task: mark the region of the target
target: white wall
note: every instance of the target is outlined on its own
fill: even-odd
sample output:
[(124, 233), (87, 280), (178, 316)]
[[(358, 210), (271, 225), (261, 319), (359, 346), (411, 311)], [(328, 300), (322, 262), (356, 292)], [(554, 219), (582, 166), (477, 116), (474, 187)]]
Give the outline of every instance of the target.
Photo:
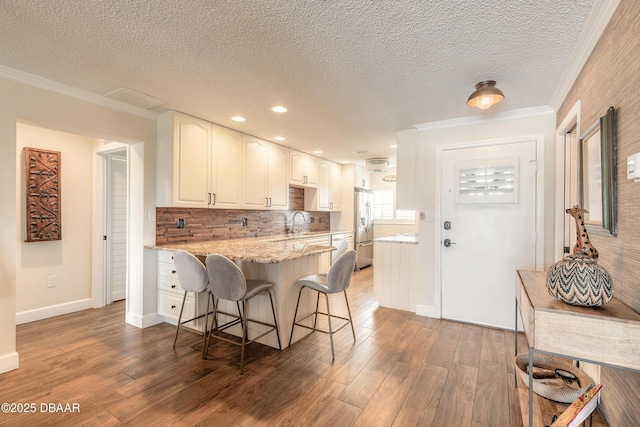
[[(156, 123), (154, 119), (142, 114), (130, 114), (86, 101), (90, 97), (76, 90), (72, 96), (63, 95), (66, 89), (57, 84), (51, 91), (34, 86), (46, 87), (36, 79), (11, 76), (11, 80), (0, 77), (0, 180), (5, 190), (0, 208), (0, 373), (18, 367), (18, 355), (16, 351), (16, 289), (23, 284), (18, 282), (18, 270), (22, 268), (18, 263), (18, 246), (17, 241), (20, 237), (22, 219), (14, 191), (18, 188), (17, 175), (17, 123), (23, 123), (91, 137), (128, 143), (139, 143), (134, 155), (144, 161), (143, 176), (143, 195), (136, 200), (144, 206), (144, 211), (155, 212), (155, 155)], [(152, 251), (143, 251), (142, 247), (137, 247), (134, 252), (139, 253), (137, 267), (141, 272), (131, 287), (143, 297), (130, 303), (128, 309), (141, 317), (151, 315), (155, 308), (155, 271)], [(155, 220), (147, 221), (146, 215), (144, 219), (136, 218), (140, 225), (137, 230), (145, 244), (155, 243)], [(18, 82), (36, 80), (33, 86)], [(43, 267), (34, 261), (33, 268)], [(139, 147), (144, 144), (144, 150)]]
[[(20, 233), (16, 236), (17, 260), (16, 281), (19, 285), (16, 290), (16, 308), (19, 318), (21, 312), (36, 310), (55, 305), (84, 302), (86, 307), (90, 306), (91, 290), (91, 279), (92, 175), (92, 153), (97, 141), (91, 138), (18, 123), (16, 151), (17, 163), (16, 192), (19, 213)], [(25, 242), (26, 234), (25, 166), (24, 147), (29, 147), (61, 152), (61, 212), (62, 240), (46, 242)], [(52, 288), (47, 288), (47, 278), (50, 274), (56, 276), (57, 285)]]
[[(538, 134), (545, 135), (545, 170), (538, 173), (544, 173), (545, 179), (544, 191), (545, 199), (543, 228), (546, 234), (540, 237), (544, 246), (544, 263), (545, 267), (553, 262), (554, 181), (555, 127), (555, 114), (550, 111), (545, 114), (522, 118), (494, 118), (490, 116), (484, 121), (445, 127), (435, 127), (421, 131), (415, 130), (405, 130), (397, 133), (398, 150), (415, 149), (417, 164), (413, 178), (417, 204), (415, 208), (418, 212), (435, 213), (438, 207), (436, 197), (436, 147), (443, 145), (476, 142)], [(440, 267), (435, 265), (436, 243), (436, 223), (427, 216), (427, 220), (418, 220), (419, 239), (418, 276), (422, 282), (418, 289), (418, 304), (424, 308), (421, 314), (434, 315), (436, 304), (436, 269)]]

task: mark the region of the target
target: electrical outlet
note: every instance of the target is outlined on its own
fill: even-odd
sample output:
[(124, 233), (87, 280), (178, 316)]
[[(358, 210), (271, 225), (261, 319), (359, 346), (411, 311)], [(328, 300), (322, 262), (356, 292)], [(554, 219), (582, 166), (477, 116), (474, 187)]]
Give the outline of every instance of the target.
[(185, 227), (185, 220), (183, 218), (179, 218), (178, 220), (177, 227), (179, 229), (184, 229)]
[(248, 218), (244, 217), (242, 219), (242, 223), (243, 227), (247, 227), (248, 225)]
[(52, 276), (48, 276), (47, 287), (51, 288), (56, 286), (56, 276), (54, 275), (50, 275)]

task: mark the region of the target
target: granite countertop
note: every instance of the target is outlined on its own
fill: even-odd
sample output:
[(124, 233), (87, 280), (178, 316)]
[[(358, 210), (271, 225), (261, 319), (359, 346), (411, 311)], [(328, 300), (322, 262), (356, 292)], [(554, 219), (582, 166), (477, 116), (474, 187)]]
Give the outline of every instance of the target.
[(412, 244), (418, 244), (418, 236), (415, 234), (399, 234), (397, 235), (393, 235), (375, 239), (375, 242), (384, 243), (389, 243)]
[(246, 261), (267, 264), (280, 263), (295, 259), (319, 254), (335, 250), (334, 246), (318, 245), (307, 245), (299, 241), (305, 238), (333, 234), (333, 232), (312, 232), (310, 233), (299, 233), (287, 235), (210, 241), (145, 246), (150, 249), (173, 251), (178, 250), (185, 250), (197, 256), (204, 256), (215, 253), (223, 255), (234, 261)]

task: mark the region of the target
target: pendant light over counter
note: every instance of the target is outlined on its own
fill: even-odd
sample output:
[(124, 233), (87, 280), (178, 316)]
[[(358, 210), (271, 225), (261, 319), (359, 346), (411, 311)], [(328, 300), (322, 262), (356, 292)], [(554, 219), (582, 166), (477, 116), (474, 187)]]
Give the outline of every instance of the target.
[(476, 90), (469, 96), (467, 103), (470, 106), (480, 110), (485, 110), (502, 101), (504, 98), (502, 91), (495, 86), (496, 82), (492, 80), (489, 80), (480, 82), (475, 85)]

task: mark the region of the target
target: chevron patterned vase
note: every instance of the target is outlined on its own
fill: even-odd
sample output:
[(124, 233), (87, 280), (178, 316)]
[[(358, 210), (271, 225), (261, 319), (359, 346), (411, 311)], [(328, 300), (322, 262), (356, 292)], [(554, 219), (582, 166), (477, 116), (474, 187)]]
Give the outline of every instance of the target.
[(579, 253), (567, 256), (550, 267), (547, 273), (546, 283), (549, 294), (568, 304), (582, 306), (599, 306), (609, 303), (613, 297), (612, 281), (610, 275), (604, 268), (597, 264), (597, 261), (584, 254)]

